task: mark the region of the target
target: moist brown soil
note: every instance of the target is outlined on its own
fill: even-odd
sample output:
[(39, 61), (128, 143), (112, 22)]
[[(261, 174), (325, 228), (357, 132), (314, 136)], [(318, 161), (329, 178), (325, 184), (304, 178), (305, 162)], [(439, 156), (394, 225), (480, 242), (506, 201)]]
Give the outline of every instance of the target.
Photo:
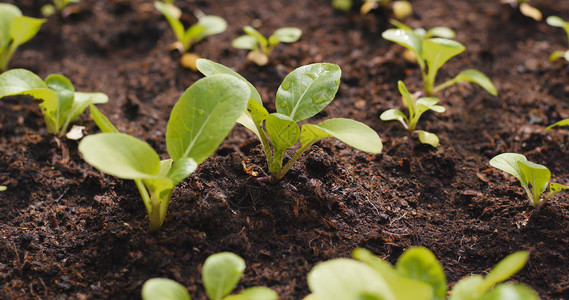
[[(48, 135), (37, 105), (24, 96), (0, 100), (0, 184), (9, 188), (0, 195), (0, 299), (137, 299), (145, 279), (167, 276), (185, 285), (195, 299), (205, 299), (200, 276), (201, 265), (207, 256), (220, 251), (233, 251), (249, 264), (238, 289), (260, 284), (275, 289), (283, 299), (300, 299), (309, 293), (305, 276), (318, 261), (348, 256), (354, 247), (365, 247), (392, 262), (407, 248), (416, 244), (430, 248), (440, 260), (451, 284), (472, 273), (483, 274), (509, 253), (524, 249), (532, 251), (529, 263), (514, 279), (531, 285), (543, 299), (569, 299), (569, 210), (568, 193), (558, 195), (538, 213), (529, 203), (517, 180), (487, 165), (490, 158), (502, 152), (518, 152), (551, 169), (555, 181), (569, 185), (569, 131), (562, 128), (545, 132), (544, 126), (569, 116), (569, 75), (566, 62), (548, 63), (550, 52), (568, 47), (562, 30), (528, 18), (495, 0), (471, 1), (413, 1), (415, 14), (405, 22), (414, 27), (449, 26), (457, 31), (457, 40), (467, 46), (467, 51), (449, 62), (439, 73), (439, 82), (467, 68), (477, 68), (491, 77), (501, 93), (495, 98), (473, 84), (460, 84), (437, 95), (447, 110), (443, 115), (426, 114), (418, 126), (441, 137), (439, 149), (418, 145), (410, 151), (404, 129), (399, 123), (379, 121), (380, 112), (401, 105), (395, 82), (402, 79), (413, 92), (421, 87), (418, 67), (402, 59), (403, 48), (380, 38), (380, 33), (387, 28), (388, 14), (380, 11), (364, 16), (333, 11), (328, 0), (252, 1), (245, 0), (177, 1), (187, 22), (194, 22), (193, 10), (223, 16), (230, 24), (225, 34), (209, 37), (192, 49), (198, 54), (232, 67), (257, 86), (269, 110), (274, 111), (274, 94), (285, 75), (298, 66), (322, 61), (340, 64), (344, 75), (335, 101), (314, 118), (347, 117), (366, 123), (378, 132), (384, 143), (383, 154), (373, 155), (360, 152), (332, 139), (319, 142), (278, 184), (260, 184), (243, 167), (263, 175), (268, 171), (257, 139), (238, 125), (217, 152), (175, 189), (164, 226), (158, 233), (150, 233), (144, 207), (133, 182), (104, 175), (83, 162), (77, 150), (78, 142)], [(36, 38), (20, 48), (10, 66), (30, 69), (43, 77), (55, 72), (69, 76), (78, 91), (100, 91), (109, 94), (110, 102), (99, 107), (120, 130), (149, 142), (161, 155), (166, 156), (164, 135), (169, 113), (182, 92), (202, 75), (179, 67), (179, 54), (167, 50), (175, 38), (167, 23), (148, 1), (132, 0), (82, 1), (77, 6), (77, 13), (66, 18), (50, 17)], [(259, 67), (246, 63), (246, 51), (231, 48), (230, 41), (241, 33), (242, 26), (260, 22), (265, 35), (282, 26), (299, 26), (304, 33), (300, 42), (276, 48), (269, 66)], [(569, 1), (537, 0), (531, 2), (547, 16), (554, 14), (569, 19)], [(16, 1), (26, 15), (38, 16), (40, 5), (48, 1), (22, 0)], [(98, 132), (86, 114), (74, 123), (87, 126), (87, 133)]]

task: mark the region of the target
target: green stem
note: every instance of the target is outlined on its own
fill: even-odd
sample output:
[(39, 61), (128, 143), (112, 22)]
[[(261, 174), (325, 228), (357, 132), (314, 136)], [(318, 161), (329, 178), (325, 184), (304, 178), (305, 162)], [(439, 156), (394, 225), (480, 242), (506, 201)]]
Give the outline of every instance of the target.
[(429, 70), (426, 76), (426, 81), (424, 77), (425, 87), (425, 92), (427, 96), (431, 96), (433, 93), (433, 88), (436, 76), (436, 71), (431, 71), (434, 69), (429, 68)]
[(141, 179), (135, 179), (134, 181), (137, 187), (145, 205), (147, 212), (147, 213), (150, 217), (152, 210), (152, 199), (151, 199), (146, 187)]
[(451, 79), (437, 86), (433, 89), (433, 92), (434, 94), (455, 84), (456, 84), (456, 81), (453, 79)]
[(299, 148), (295, 154), (287, 163), (278, 173), (274, 174), (276, 180), (280, 180), (291, 168), (295, 162), (299, 159), (302, 154), (308, 150), (308, 148), (318, 141), (319, 140), (315, 140), (311, 142), (304, 145), (300, 148)]
[(270, 166), (273, 160), (272, 155), (271, 149), (267, 138), (265, 132), (262, 127), (263, 126), (259, 126), (255, 121), (255, 125), (259, 134), (260, 139), (264, 150), (268, 166), (269, 165)]

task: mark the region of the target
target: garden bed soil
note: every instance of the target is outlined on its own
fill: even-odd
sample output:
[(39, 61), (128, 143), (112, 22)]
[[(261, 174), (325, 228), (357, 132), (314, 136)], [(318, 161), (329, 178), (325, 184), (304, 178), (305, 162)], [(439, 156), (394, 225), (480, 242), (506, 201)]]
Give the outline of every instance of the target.
[[(217, 1), (177, 1), (187, 22), (194, 22), (193, 10), (223, 16), (229, 23), (228, 30), (193, 47), (195, 53), (234, 68), (257, 87), (268, 109), (273, 112), (275, 93), (284, 76), (298, 66), (315, 62), (331, 62), (341, 65), (343, 76), (336, 100), (310, 122), (333, 117), (347, 117), (366, 123), (378, 132), (384, 143), (383, 153), (375, 155), (359, 152), (333, 139), (320, 142), (277, 184), (258, 183), (251, 173), (266, 174), (267, 167), (257, 138), (237, 125), (218, 151), (175, 189), (163, 228), (150, 234), (145, 209), (133, 182), (102, 174), (83, 161), (77, 150), (78, 142), (48, 135), (38, 107), (26, 97), (13, 97), (0, 100), (0, 184), (9, 188), (0, 194), (0, 299), (138, 299), (143, 282), (153, 277), (169, 277), (185, 285), (195, 299), (205, 299), (200, 273), (204, 259), (215, 252), (230, 251), (242, 256), (248, 265), (238, 289), (261, 284), (276, 290), (283, 299), (300, 299), (309, 293), (305, 276), (317, 262), (350, 255), (354, 247), (365, 247), (393, 263), (406, 248), (417, 245), (429, 247), (440, 260), (451, 284), (468, 274), (484, 274), (503, 257), (517, 250), (530, 250), (531, 256), (527, 266), (513, 278), (532, 286), (543, 299), (569, 299), (569, 194), (559, 194), (539, 212), (531, 206), (517, 180), (487, 165), (490, 158), (502, 152), (518, 152), (551, 169), (555, 181), (569, 185), (569, 130), (561, 128), (545, 132), (544, 126), (569, 116), (569, 75), (566, 62), (548, 62), (550, 52), (568, 47), (562, 30), (528, 18), (496, 0), (472, 1), (413, 1), (415, 14), (405, 22), (414, 27), (449, 26), (457, 31), (457, 39), (468, 49), (441, 69), (438, 80), (449, 78), (465, 68), (477, 68), (492, 78), (500, 93), (495, 98), (473, 84), (461, 84), (438, 94), (447, 111), (441, 115), (426, 113), (418, 126), (436, 134), (442, 139), (439, 149), (419, 145), (409, 150), (405, 131), (398, 122), (381, 122), (378, 116), (385, 110), (402, 105), (395, 84), (403, 79), (412, 92), (421, 89), (418, 67), (402, 59), (403, 48), (381, 38), (380, 33), (387, 28), (387, 13), (377, 12), (364, 16), (333, 11), (328, 0), (255, 1), (221, 0)], [(69, 18), (51, 17), (35, 38), (18, 50), (10, 67), (30, 69), (43, 77), (55, 72), (69, 76), (78, 91), (100, 91), (109, 94), (110, 102), (99, 107), (120, 130), (149, 142), (162, 156), (166, 155), (164, 135), (169, 113), (182, 92), (202, 75), (178, 66), (179, 54), (167, 50), (175, 38), (164, 18), (153, 8), (151, 1), (127, 0), (81, 1)], [(300, 42), (275, 48), (270, 65), (259, 67), (246, 63), (246, 51), (230, 48), (231, 40), (241, 34), (242, 26), (259, 22), (265, 35), (282, 26), (299, 26), (304, 32)], [(537, 0), (531, 2), (547, 16), (555, 14), (569, 20), (569, 1)], [(37, 16), (44, 1), (16, 0), (26, 15)], [(98, 132), (86, 113), (77, 121), (90, 133)]]

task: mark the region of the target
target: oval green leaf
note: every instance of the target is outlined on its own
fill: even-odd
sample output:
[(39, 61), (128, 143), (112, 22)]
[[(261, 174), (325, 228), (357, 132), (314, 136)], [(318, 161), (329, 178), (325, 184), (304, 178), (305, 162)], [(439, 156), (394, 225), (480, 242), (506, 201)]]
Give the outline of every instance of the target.
[(243, 49), (252, 50), (256, 48), (257, 46), (257, 41), (253, 36), (247, 35), (242, 35), (244, 36), (240, 36), (232, 41), (232, 47), (239, 49)]
[(250, 90), (244, 82), (233, 76), (221, 74), (202, 78), (189, 87), (176, 104), (173, 109), (167, 125), (166, 140), (168, 152), (175, 161), (187, 157), (191, 157), (199, 164), (211, 155), (232, 129), (237, 119), (244, 111), (250, 96)]
[(304, 145), (315, 142), (326, 137), (334, 137), (350, 146), (362, 151), (370, 153), (380, 153), (382, 149), (382, 143), (380, 138), (376, 132), (368, 126), (360, 122), (349, 119), (341, 118), (334, 118), (322, 122), (317, 125), (308, 124), (302, 125), (301, 142)]
[(12, 39), (12, 43), (18, 46), (28, 41), (36, 35), (40, 29), (42, 25), (47, 20), (23, 16), (18, 17), (14, 18), (10, 27), (10, 35)]
[(506, 283), (498, 286), (493, 289), (489, 292), (483, 295), (480, 300), (528, 300), (539, 300), (540, 299), (536, 292), (529, 287), (521, 284), (510, 284)]
[(410, 278), (430, 285), (434, 292), (433, 299), (443, 300), (446, 298), (447, 288), (447, 281), (442, 267), (432, 252), (426, 248), (422, 247), (411, 247), (400, 256), (396, 264), (396, 268), (399, 274), (407, 278)]
[(229, 252), (222, 252), (209, 256), (204, 263), (202, 275), (203, 284), (210, 299), (213, 300), (220, 300), (234, 289), (241, 278), (246, 266), (244, 260), (237, 255)]
[(562, 126), (569, 126), (569, 118), (567, 119), (565, 119), (548, 126), (547, 128), (546, 126), (546, 130), (549, 130), (553, 128), (553, 127)]
[(142, 300), (192, 300), (187, 290), (184, 286), (177, 282), (170, 279), (162, 278), (152, 278), (145, 282), (142, 288)]
[(508, 279), (523, 268), (529, 258), (529, 251), (519, 251), (509, 255), (500, 261), (485, 277), (482, 284), (478, 287), (478, 291), (482, 294), (484, 293), (496, 284), (504, 281)]
[(453, 39), (456, 35), (454, 31), (451, 29), (447, 27), (434, 27), (426, 31), (425, 38), (437, 37), (449, 39)]
[(533, 196), (533, 204), (536, 205), (540, 202), (540, 195), (546, 190), (548, 182), (551, 177), (551, 173), (549, 169), (542, 165), (527, 161), (519, 161), (518, 164), (529, 184), (531, 184), (531, 189)]
[(443, 66), (449, 59), (459, 54), (465, 50), (464, 46), (458, 42), (449, 39), (439, 38), (433, 38), (424, 40), (422, 45), (423, 49), (423, 57), (427, 62), (429, 69), (429, 73), (433, 72), (436, 74), (439, 68)]
[(294, 27), (282, 27), (284, 28), (277, 29), (271, 36), (271, 37), (275, 37), (279, 42), (287, 43), (291, 43), (295, 42), (299, 40), (302, 34), (302, 30), (298, 28)]
[(265, 126), (268, 134), (271, 140), (273, 146), (277, 152), (283, 151), (287, 149), (293, 145), (297, 143), (300, 137), (300, 130), (299, 126), (288, 117), (284, 115), (274, 113), (267, 116), (265, 122)]
[(279, 297), (277, 293), (269, 288), (265, 287), (252, 287), (244, 290), (236, 295), (230, 295), (222, 300), (278, 300)]
[(258, 31), (254, 28), (250, 26), (245, 26), (243, 29), (244, 32), (249, 35), (253, 37), (257, 40), (260, 45), (267, 46), (268, 43), (267, 38), (266, 38)]
[(227, 22), (222, 18), (218, 16), (211, 15), (207, 15), (202, 17), (198, 20), (197, 24), (203, 26), (204, 29), (201, 32), (198, 38), (198, 41), (206, 37), (207, 36), (214, 35), (222, 33), (226, 30), (227, 26)]
[(340, 84), (341, 71), (338, 65), (326, 63), (317, 63), (299, 67), (287, 75), (278, 89), (276, 97), (276, 104), (277, 112), (289, 116), (293, 121), (298, 122), (304, 120), (313, 116), (319, 112), (333, 100)]
[(396, 43), (408, 49), (413, 52), (418, 59), (422, 57), (423, 50), (422, 49), (422, 38), (411, 30), (405, 29), (388, 29), (381, 34), (383, 38)]
[(435, 148), (438, 147), (439, 143), (439, 139), (437, 135), (432, 133), (421, 130), (417, 130), (418, 136), (421, 143), (430, 145)]
[(105, 173), (124, 179), (151, 179), (156, 178), (160, 168), (160, 160), (158, 154), (152, 149), (150, 145), (143, 141), (123, 133), (100, 133), (85, 137), (79, 145), (78, 149), (83, 156), (84, 160), (96, 168)]
[(491, 166), (501, 170), (512, 175), (518, 179), (522, 185), (527, 185), (527, 180), (518, 164), (519, 161), (527, 161), (526, 157), (523, 155), (515, 153), (502, 153), (492, 158), (489, 163)]
[(565, 28), (563, 27), (569, 26), (569, 23), (565, 21), (561, 18), (558, 16), (550, 16), (546, 19), (546, 23), (551, 26), (556, 27)]
[(474, 69), (468, 69), (459, 73), (453, 80), (457, 82), (472, 82), (478, 84), (492, 95), (497, 97), (497, 90), (492, 82), (486, 75), (479, 71)]

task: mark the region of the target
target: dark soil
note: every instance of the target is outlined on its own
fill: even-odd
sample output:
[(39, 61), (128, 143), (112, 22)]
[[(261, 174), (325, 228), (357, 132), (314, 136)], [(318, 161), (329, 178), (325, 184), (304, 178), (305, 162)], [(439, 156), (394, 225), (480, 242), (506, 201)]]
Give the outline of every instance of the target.
[[(244, 170), (243, 164), (262, 175), (268, 171), (257, 139), (238, 125), (217, 152), (175, 190), (163, 229), (149, 234), (146, 212), (133, 182), (104, 175), (83, 162), (77, 150), (77, 142), (48, 135), (38, 108), (26, 96), (0, 100), (0, 184), (9, 188), (0, 195), (0, 299), (137, 299), (145, 279), (165, 276), (186, 285), (195, 299), (205, 299), (200, 276), (201, 265), (207, 256), (220, 251), (232, 251), (246, 259), (248, 267), (238, 289), (260, 284), (275, 289), (283, 299), (299, 299), (308, 294), (306, 275), (316, 262), (349, 255), (354, 247), (365, 247), (392, 262), (407, 248), (416, 244), (430, 248), (441, 261), (451, 285), (468, 274), (486, 272), (508, 253), (524, 249), (532, 251), (528, 265), (513, 279), (533, 286), (543, 299), (569, 299), (569, 205), (567, 193), (557, 196), (542, 210), (536, 213), (516, 180), (487, 165), (490, 158), (502, 152), (518, 152), (551, 169), (555, 181), (569, 185), (569, 130), (561, 128), (545, 132), (544, 126), (569, 116), (569, 75), (566, 62), (548, 62), (548, 55), (554, 50), (568, 48), (563, 31), (525, 17), (496, 0), (466, 1), (413, 1), (415, 15), (405, 22), (414, 27), (448, 26), (458, 31), (457, 40), (467, 46), (467, 51), (449, 62), (439, 74), (439, 82), (467, 68), (478, 68), (492, 78), (501, 93), (495, 98), (471, 83), (455, 86), (438, 95), (447, 110), (443, 115), (427, 114), (418, 126), (439, 135), (442, 145), (436, 149), (421, 145), (410, 151), (403, 128), (397, 123), (379, 121), (380, 112), (401, 105), (395, 82), (402, 79), (412, 91), (421, 86), (418, 67), (402, 60), (403, 48), (382, 39), (379, 34), (387, 28), (386, 13), (360, 14), (333, 12), (329, 0), (251, 1), (245, 0), (177, 1), (189, 23), (195, 20), (191, 13), (197, 9), (226, 18), (230, 26), (224, 34), (210, 37), (193, 49), (196, 53), (234, 68), (258, 87), (266, 105), (272, 112), (275, 92), (286, 74), (300, 65), (324, 61), (339, 64), (343, 71), (341, 88), (334, 102), (315, 118), (345, 117), (364, 122), (380, 133), (385, 149), (379, 156), (362, 153), (332, 139), (318, 143), (278, 184), (260, 184)], [(202, 76), (178, 66), (179, 54), (167, 51), (175, 38), (164, 18), (154, 10), (150, 0), (81, 0), (77, 13), (66, 18), (51, 17), (36, 38), (20, 48), (10, 66), (30, 69), (43, 77), (55, 72), (69, 76), (78, 91), (103, 91), (111, 97), (109, 103), (99, 107), (121, 131), (146, 140), (162, 155), (166, 155), (164, 136), (170, 110), (184, 90)], [(300, 42), (276, 48), (270, 66), (260, 67), (246, 63), (245, 51), (232, 49), (229, 42), (253, 21), (260, 22), (265, 35), (282, 26), (298, 26), (305, 31)], [(569, 20), (569, 1), (537, 0), (531, 2), (547, 16), (555, 14)], [(17, 2), (26, 15), (38, 16), (40, 6), (47, 1), (23, 0)], [(98, 132), (85, 113), (76, 123), (85, 125), (89, 133)]]

